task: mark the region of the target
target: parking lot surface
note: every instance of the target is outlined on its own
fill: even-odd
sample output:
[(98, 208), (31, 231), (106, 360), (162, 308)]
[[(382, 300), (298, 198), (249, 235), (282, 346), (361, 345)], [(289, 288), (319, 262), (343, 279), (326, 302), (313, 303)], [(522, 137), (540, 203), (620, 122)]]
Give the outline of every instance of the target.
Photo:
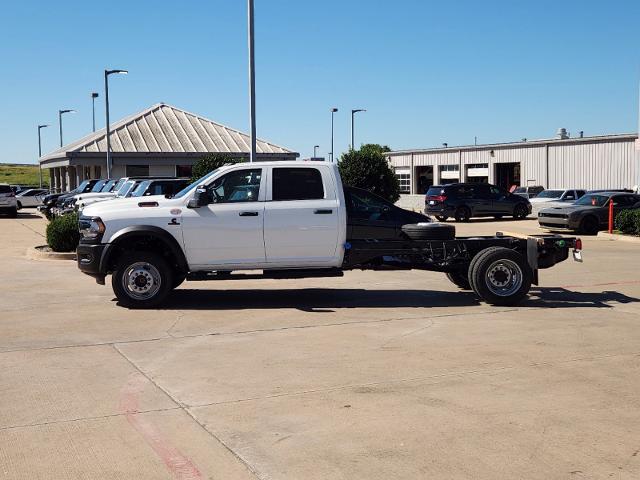
[[(26, 249), (44, 243), (45, 220), (23, 210), (18, 219), (0, 218), (0, 366), (0, 478), (17, 479), (446, 479), (640, 479), (640, 253), (636, 244), (584, 238), (584, 264), (568, 261), (540, 274), (541, 284), (520, 307), (499, 308), (479, 303), (473, 294), (461, 292), (441, 274), (432, 272), (347, 272), (343, 278), (318, 279), (185, 282), (162, 309), (135, 312), (116, 305), (110, 286), (100, 286), (77, 270), (74, 261), (28, 260)], [(499, 230), (538, 233), (536, 221), (478, 221), (456, 226), (461, 235), (488, 234)]]

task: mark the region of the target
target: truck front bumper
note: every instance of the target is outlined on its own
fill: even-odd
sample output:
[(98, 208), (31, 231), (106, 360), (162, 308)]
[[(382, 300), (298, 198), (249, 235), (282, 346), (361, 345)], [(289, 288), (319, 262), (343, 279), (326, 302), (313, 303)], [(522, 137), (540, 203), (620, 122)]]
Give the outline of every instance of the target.
[(107, 244), (84, 244), (80, 243), (77, 248), (77, 261), (78, 267), (82, 272), (95, 278), (98, 283), (103, 284), (106, 273), (103, 269), (103, 264), (102, 260), (105, 252), (108, 246)]

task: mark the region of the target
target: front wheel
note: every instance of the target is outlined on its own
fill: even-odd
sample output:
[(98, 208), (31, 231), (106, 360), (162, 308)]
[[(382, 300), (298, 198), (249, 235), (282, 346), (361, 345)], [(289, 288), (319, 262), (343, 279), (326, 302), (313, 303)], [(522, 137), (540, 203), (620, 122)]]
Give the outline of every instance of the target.
[(520, 220), (526, 218), (528, 214), (528, 209), (526, 205), (522, 204), (519, 204), (514, 207), (513, 217), (518, 220)]
[(468, 222), (471, 217), (471, 212), (469, 208), (465, 206), (463, 206), (458, 208), (455, 212), (455, 220), (458, 222)]
[(593, 216), (586, 216), (582, 221), (580, 227), (580, 231), (585, 234), (592, 235), (596, 235), (600, 228), (599, 222), (597, 218)]
[(473, 262), (473, 270), (470, 274), (471, 285), (478, 296), (487, 303), (500, 306), (512, 306), (518, 304), (528, 293), (531, 286), (533, 274), (524, 256), (513, 250), (501, 247), (492, 247), (479, 252)]
[(112, 275), (112, 288), (119, 301), (123, 306), (131, 308), (148, 308), (156, 306), (162, 302), (173, 287), (174, 283), (172, 271), (168, 264), (160, 255), (149, 252), (132, 252), (123, 256), (118, 263), (118, 265)]

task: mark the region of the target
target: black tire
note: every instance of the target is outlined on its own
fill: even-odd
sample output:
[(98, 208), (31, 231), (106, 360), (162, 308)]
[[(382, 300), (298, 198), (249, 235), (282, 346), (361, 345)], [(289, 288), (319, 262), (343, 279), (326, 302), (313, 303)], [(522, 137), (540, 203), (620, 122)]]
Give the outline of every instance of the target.
[(580, 227), (580, 232), (589, 235), (596, 235), (600, 229), (599, 220), (595, 217), (591, 215), (587, 215), (581, 222)]
[(521, 220), (527, 217), (528, 213), (528, 209), (526, 205), (524, 204), (517, 204), (514, 208), (513, 215), (514, 219)]
[(499, 306), (512, 306), (518, 304), (528, 293), (531, 286), (533, 274), (524, 256), (513, 250), (502, 247), (497, 247), (491, 250), (487, 249), (478, 254), (479, 258), (474, 264), (473, 270), (470, 274), (473, 280), (474, 291), (487, 303)]
[(482, 250), (475, 255), (470, 262), (467, 275), (469, 284), (472, 290), (477, 294), (476, 288), (474, 284), (474, 279), (472, 274), (474, 270), (476, 264), (484, 255), (501, 247), (489, 247)]
[(449, 218), (445, 215), (435, 215), (435, 217), (438, 221), (443, 222), (444, 222)]
[(186, 274), (184, 274), (174, 273), (173, 280), (172, 288), (174, 289), (180, 286), (186, 279)]
[(9, 217), (12, 218), (17, 218), (18, 216), (18, 210), (17, 208), (13, 208), (13, 209), (9, 211)]
[(18, 201), (17, 204), (17, 210), (19, 210), (23, 208), (23, 207), (20, 201)]
[(412, 240), (420, 241), (437, 240), (451, 240), (455, 238), (455, 227), (452, 225), (441, 223), (421, 223), (417, 224), (408, 224), (402, 226), (402, 231)]
[(456, 221), (459, 222), (467, 222), (470, 220), (471, 216), (471, 212), (469, 208), (465, 206), (461, 206), (456, 209), (454, 216)]
[(494, 215), (494, 219), (498, 220), (502, 219), (503, 215)]
[(468, 271), (455, 271), (446, 273), (446, 277), (455, 285), (459, 287), (462, 290), (472, 290), (469, 282), (468, 275)]
[[(163, 302), (167, 295), (174, 287), (174, 281), (172, 269), (160, 255), (150, 252), (139, 251), (125, 254), (118, 262), (117, 266), (112, 275), (112, 288), (121, 305), (130, 308), (148, 308), (156, 306)], [(141, 289), (137, 293), (131, 289)], [(146, 288), (150, 290), (146, 292), (142, 290)], [(126, 288), (125, 284), (132, 285)]]

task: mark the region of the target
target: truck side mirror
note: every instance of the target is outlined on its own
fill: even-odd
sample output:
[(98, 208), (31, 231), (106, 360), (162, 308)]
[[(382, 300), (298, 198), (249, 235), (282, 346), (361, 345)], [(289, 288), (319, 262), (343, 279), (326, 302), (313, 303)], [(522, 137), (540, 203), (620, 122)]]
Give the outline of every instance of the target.
[(187, 207), (193, 209), (202, 207), (211, 203), (211, 195), (208, 189), (204, 186), (199, 186), (196, 190), (193, 197), (188, 201)]

